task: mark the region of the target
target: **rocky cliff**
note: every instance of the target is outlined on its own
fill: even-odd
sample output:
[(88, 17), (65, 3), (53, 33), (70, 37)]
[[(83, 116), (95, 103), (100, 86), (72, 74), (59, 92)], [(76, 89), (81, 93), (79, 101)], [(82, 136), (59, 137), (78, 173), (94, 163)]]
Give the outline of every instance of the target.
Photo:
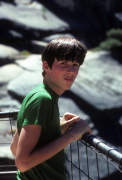
[[(89, 48), (95, 46), (99, 43), (101, 39), (104, 39), (106, 30), (112, 27), (122, 27), (121, 16), (122, 8), (122, 4), (121, 0), (116, 1), (114, 0), (108, 0), (104, 1), (100, 0), (85, 0), (81, 1), (65, 0), (61, 1), (57, 0), (46, 1), (22, 0), (5, 1), (1, 0), (0, 5), (0, 111), (18, 110), (23, 99), (28, 92), (39, 83), (42, 82), (41, 54), (42, 50), (51, 39), (60, 36), (71, 36), (84, 41), (88, 48), (88, 52), (84, 63), (79, 72), (79, 75), (70, 91), (65, 92), (59, 100), (60, 113), (62, 116), (65, 111), (69, 111), (77, 114), (88, 121), (93, 131), (93, 134), (118, 149), (122, 152), (121, 137), (122, 139), (122, 65), (120, 61), (111, 55), (111, 52), (105, 51), (94, 52)], [(7, 142), (11, 140), (9, 132), (10, 128), (7, 123), (4, 124), (0, 121), (0, 139), (5, 142)], [(10, 158), (12, 154), (6, 153), (5, 148), (1, 147), (0, 157), (6, 157)], [(32, 54), (28, 55), (20, 55), (22, 50), (27, 50)], [(16, 121), (14, 127), (16, 130)]]

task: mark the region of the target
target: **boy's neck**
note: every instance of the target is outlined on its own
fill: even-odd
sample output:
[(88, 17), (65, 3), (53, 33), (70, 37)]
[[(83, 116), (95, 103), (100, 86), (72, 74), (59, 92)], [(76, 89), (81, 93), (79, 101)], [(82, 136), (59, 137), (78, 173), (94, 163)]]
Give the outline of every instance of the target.
[(44, 84), (46, 85), (51, 89), (57, 94), (60, 96), (64, 93), (63, 89), (62, 92), (60, 89), (60, 93), (58, 89), (57, 91), (56, 87), (55, 89), (53, 85), (44, 78), (43, 81)]

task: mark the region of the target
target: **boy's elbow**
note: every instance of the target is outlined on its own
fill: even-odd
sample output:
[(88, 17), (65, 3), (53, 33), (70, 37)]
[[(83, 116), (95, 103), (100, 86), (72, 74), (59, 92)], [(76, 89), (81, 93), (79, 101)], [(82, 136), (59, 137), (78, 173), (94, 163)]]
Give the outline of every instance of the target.
[(16, 156), (16, 149), (15, 148), (11, 143), (10, 148), (10, 149), (13, 155)]
[(15, 162), (16, 166), (20, 172), (24, 172), (30, 169), (28, 167), (27, 164), (27, 163), (20, 161), (22, 160), (17, 160), (16, 158)]

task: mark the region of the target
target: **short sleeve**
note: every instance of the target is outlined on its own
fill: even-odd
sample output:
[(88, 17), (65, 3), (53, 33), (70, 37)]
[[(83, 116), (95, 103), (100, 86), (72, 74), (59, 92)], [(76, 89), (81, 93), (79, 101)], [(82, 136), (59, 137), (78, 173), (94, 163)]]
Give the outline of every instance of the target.
[(28, 101), (26, 102), (23, 117), (24, 120), (22, 126), (27, 125), (33, 124), (37, 124), (43, 127), (43, 130), (46, 129), (46, 124), (50, 118), (51, 117), (52, 107), (52, 101), (51, 96), (47, 93), (45, 92), (41, 93), (43, 92), (38, 92), (36, 93), (30, 97)]

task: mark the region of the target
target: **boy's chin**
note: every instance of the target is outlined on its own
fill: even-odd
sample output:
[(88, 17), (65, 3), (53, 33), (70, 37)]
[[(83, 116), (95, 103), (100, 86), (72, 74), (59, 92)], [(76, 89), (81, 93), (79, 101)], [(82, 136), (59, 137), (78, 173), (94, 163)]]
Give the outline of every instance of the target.
[(67, 87), (66, 90), (70, 90), (71, 86), (69, 87)]

